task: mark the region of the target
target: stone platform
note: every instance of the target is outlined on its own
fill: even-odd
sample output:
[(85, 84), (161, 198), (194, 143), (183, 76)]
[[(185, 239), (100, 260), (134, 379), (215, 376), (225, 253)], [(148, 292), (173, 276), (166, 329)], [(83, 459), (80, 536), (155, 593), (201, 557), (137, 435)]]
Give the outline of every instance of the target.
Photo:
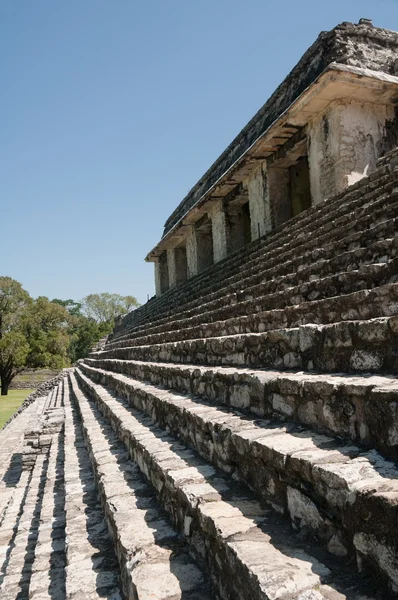
[(398, 352), (398, 266), (397, 248), (398, 150), (381, 159), (375, 172), (342, 193), (290, 220), (277, 232), (263, 238), (137, 310), (122, 323), (105, 345), (73, 368), (47, 397), (39, 398), (0, 433), (0, 598), (6, 600), (82, 599), (171, 600), (379, 600), (398, 597)]

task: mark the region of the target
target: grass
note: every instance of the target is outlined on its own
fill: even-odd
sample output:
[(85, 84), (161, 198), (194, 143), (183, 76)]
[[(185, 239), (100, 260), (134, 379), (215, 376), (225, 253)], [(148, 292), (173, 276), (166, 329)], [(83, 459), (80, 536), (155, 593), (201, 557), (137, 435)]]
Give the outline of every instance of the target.
[(34, 371), (25, 372), (21, 373), (14, 378), (13, 383), (14, 387), (18, 388), (18, 383), (30, 383), (36, 386), (37, 385), (46, 381), (56, 376), (59, 372), (59, 370), (45, 369), (38, 369)]
[(10, 390), (7, 396), (0, 396), (0, 430), (6, 421), (12, 416), (22, 403), (27, 396), (34, 390)]

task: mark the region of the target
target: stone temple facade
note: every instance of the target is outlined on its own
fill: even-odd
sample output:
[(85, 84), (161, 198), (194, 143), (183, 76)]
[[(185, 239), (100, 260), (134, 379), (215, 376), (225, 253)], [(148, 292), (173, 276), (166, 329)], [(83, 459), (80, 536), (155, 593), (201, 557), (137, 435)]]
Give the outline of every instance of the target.
[(316, 206), (375, 171), (378, 159), (397, 144), (396, 112), (398, 88), (398, 39), (396, 33), (373, 27), (369, 20), (362, 18), (358, 25), (344, 23), (329, 32), (323, 32), (271, 97), (194, 187), (167, 220), (162, 239), (146, 258), (155, 263), (156, 296), (185, 281), (249, 243), (264, 236), (309, 207)]
[(117, 322), (113, 335), (29, 405), (0, 433), (0, 599), (7, 600), (374, 600), (398, 599), (398, 134), (395, 111), (398, 101), (397, 53), (398, 34), (374, 27), (367, 19), (357, 24), (344, 23), (319, 37), (275, 93), (168, 218), (163, 237), (147, 257), (156, 265), (157, 297)]

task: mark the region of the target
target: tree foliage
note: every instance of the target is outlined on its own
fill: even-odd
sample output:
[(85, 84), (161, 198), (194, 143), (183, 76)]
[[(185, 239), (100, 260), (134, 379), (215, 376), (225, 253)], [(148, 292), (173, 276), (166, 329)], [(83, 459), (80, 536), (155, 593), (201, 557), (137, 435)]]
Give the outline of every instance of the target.
[(0, 370), (1, 394), (6, 395), (12, 379), (26, 367), (37, 368), (49, 367), (55, 369), (66, 367), (85, 356), (98, 341), (112, 331), (114, 320), (117, 316), (125, 314), (138, 305), (134, 296), (121, 296), (117, 294), (91, 294), (78, 303), (71, 299), (63, 300), (57, 298), (51, 301), (43, 295), (34, 300), (23, 288), (21, 284), (9, 277), (0, 277)]
[(32, 304), (32, 300), (27, 292), (23, 289), (21, 284), (9, 277), (1, 276), (0, 279), (0, 369), (1, 395), (7, 395), (10, 382), (24, 367), (29, 350), (29, 345), (25, 333), (23, 325), (28, 312)]
[(113, 323), (116, 317), (126, 314), (139, 305), (135, 297), (131, 296), (122, 296), (118, 294), (102, 293), (98, 294), (91, 294), (82, 299), (82, 308), (85, 315), (99, 323)]
[(26, 335), (29, 345), (29, 352), (27, 358), (27, 366), (34, 368), (38, 368), (49, 367), (54, 369), (61, 368), (69, 364), (69, 329), (71, 316), (67, 310), (62, 305), (50, 301), (45, 297), (38, 297), (33, 303), (28, 311), (24, 324)]
[(65, 300), (57, 299), (57, 298), (52, 300), (52, 302), (58, 304), (62, 306), (67, 310), (70, 315), (74, 316), (78, 316), (81, 314), (81, 310), (82, 304), (71, 299)]
[(83, 315), (73, 317), (69, 331), (70, 337), (69, 355), (72, 363), (86, 356), (97, 342), (111, 332), (111, 327), (106, 323), (99, 323)]

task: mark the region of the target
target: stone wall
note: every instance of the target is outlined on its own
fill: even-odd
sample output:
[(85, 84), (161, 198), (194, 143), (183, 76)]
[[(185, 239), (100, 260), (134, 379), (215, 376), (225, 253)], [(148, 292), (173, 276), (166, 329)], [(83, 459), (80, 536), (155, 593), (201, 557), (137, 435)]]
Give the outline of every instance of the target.
[(53, 370), (47, 369), (43, 370), (31, 369), (27, 369), (15, 377), (11, 383), (9, 387), (10, 390), (16, 390), (35, 389), (43, 385), (49, 380), (51, 380), (59, 375), (60, 370)]
[(387, 144), (387, 132), (386, 125), (394, 119), (394, 107), (391, 105), (341, 101), (332, 102), (327, 112), (314, 120), (308, 127), (310, 175), (312, 196), (314, 205), (339, 192), (374, 171), (377, 159), (382, 154), (382, 150)]

